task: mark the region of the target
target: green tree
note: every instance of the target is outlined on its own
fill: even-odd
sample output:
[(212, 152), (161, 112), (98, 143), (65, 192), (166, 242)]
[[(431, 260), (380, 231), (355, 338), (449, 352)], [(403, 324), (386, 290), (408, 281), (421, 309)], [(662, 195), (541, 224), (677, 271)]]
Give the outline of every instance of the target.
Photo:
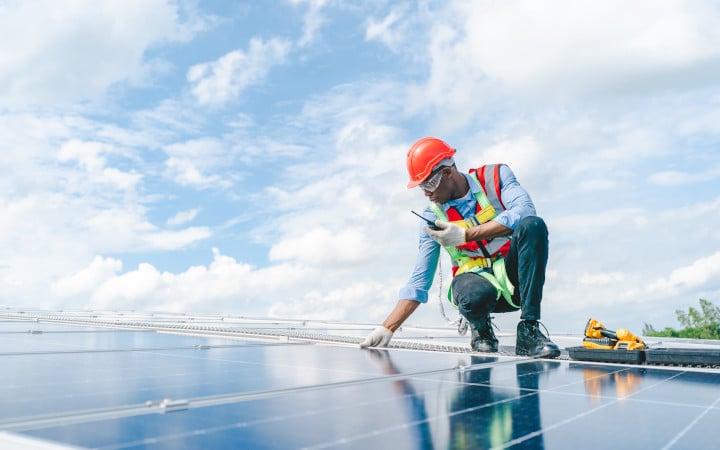
[(699, 299), (700, 306), (699, 310), (693, 307), (689, 307), (687, 312), (680, 310), (676, 310), (676, 315), (677, 319), (685, 328), (678, 330), (667, 327), (662, 331), (655, 330), (651, 324), (645, 323), (643, 330), (643, 335), (647, 336), (666, 337), (698, 338), (701, 339), (720, 339), (720, 308), (709, 301), (703, 298)]

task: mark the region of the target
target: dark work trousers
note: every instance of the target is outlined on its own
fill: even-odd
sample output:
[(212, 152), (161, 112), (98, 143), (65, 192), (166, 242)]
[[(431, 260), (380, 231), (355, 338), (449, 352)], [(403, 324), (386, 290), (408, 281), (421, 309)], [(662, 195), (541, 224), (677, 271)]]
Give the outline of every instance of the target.
[[(513, 303), (520, 306), (522, 320), (539, 320), (542, 295), (548, 256), (548, 231), (545, 222), (539, 217), (532, 216), (522, 219), (514, 231), (509, 252), (504, 261), (508, 277), (514, 287)], [(498, 291), (489, 281), (475, 273), (464, 273), (454, 277), (451, 285), (453, 301), (458, 307), (461, 314), (471, 323), (481, 325), (485, 323), (484, 318), (492, 312), (502, 313), (516, 311), (501, 295), (498, 301)]]

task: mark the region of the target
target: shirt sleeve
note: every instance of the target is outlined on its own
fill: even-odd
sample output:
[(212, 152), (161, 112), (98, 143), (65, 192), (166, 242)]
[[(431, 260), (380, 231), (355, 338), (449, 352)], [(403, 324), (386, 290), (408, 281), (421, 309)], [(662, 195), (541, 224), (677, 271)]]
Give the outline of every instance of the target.
[[(438, 243), (431, 238), (423, 230), (425, 224), (421, 222), (418, 228), (418, 251), (415, 266), (408, 282), (399, 292), (399, 299), (416, 301), (425, 304), (428, 300), (428, 293), (433, 281), (440, 253), (440, 247)], [(437, 218), (427, 208), (423, 213), (424, 216), (434, 220)]]
[(506, 210), (499, 213), (493, 220), (510, 229), (514, 230), (523, 218), (537, 215), (535, 207), (527, 191), (519, 184), (513, 171), (506, 165), (502, 164), (499, 169), (500, 177), (501, 199), (506, 208)]

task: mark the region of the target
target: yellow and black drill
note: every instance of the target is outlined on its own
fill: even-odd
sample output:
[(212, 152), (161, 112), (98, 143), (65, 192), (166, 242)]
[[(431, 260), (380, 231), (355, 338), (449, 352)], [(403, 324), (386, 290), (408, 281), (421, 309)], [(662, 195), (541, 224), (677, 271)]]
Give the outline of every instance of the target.
[(591, 318), (588, 322), (585, 329), (585, 336), (583, 340), (583, 347), (593, 349), (618, 350), (641, 350), (647, 348), (644, 342), (637, 336), (632, 333), (628, 330), (623, 328), (615, 330), (609, 330), (601, 323), (596, 320)]

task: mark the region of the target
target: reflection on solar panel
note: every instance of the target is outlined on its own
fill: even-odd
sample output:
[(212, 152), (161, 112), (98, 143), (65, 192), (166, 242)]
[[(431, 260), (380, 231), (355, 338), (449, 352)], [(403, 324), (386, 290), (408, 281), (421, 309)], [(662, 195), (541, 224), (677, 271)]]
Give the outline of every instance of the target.
[[(360, 350), (356, 345), (372, 326), (302, 321), (274, 321), (212, 316), (189, 316), (155, 314), (24, 311), (0, 310), (0, 351), (3, 369), (0, 373), (0, 448), (54, 448), (149, 449), (182, 448), (222, 449), (335, 448), (349, 449), (544, 448), (714, 448), (720, 415), (720, 370), (712, 368), (657, 367), (555, 360), (530, 360), (503, 354), (491, 356), (469, 352), (466, 338), (441, 329), (406, 329), (395, 338), (395, 347), (384, 350)], [(500, 333), (501, 342), (513, 339)]]

